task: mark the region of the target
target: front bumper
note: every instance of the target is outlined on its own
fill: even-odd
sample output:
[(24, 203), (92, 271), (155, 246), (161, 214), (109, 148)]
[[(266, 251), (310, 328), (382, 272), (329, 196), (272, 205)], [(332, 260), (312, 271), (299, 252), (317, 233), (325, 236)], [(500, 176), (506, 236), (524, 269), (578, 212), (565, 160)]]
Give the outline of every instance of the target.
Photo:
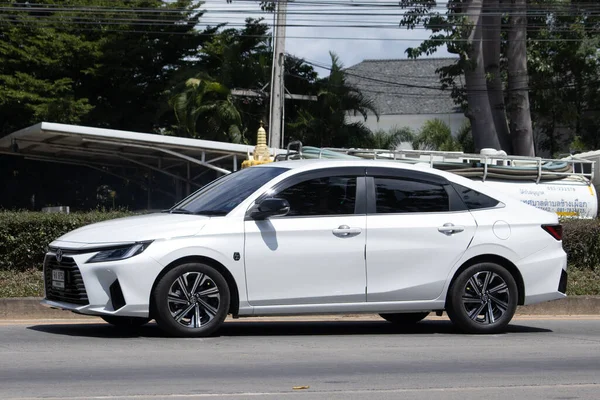
[[(79, 314), (94, 315), (109, 315), (135, 317), (148, 317), (150, 296), (155, 279), (163, 268), (156, 260), (144, 253), (125, 260), (101, 263), (85, 264), (94, 253), (69, 254), (66, 249), (61, 262), (57, 262), (55, 253), (49, 252), (46, 256), (44, 263), (45, 297), (41, 304), (49, 307), (69, 310)], [(57, 269), (64, 272), (64, 287), (57, 288), (52, 285), (52, 269)]]

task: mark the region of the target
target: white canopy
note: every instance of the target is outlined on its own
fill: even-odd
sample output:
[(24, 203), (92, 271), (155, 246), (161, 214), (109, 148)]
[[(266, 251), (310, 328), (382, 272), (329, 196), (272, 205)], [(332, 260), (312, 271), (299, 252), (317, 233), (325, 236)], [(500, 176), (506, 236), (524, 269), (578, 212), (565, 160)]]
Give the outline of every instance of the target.
[[(122, 171), (133, 168), (144, 168), (170, 176), (187, 184), (187, 192), (190, 193), (190, 186), (201, 186), (195, 181), (205, 173), (211, 170), (224, 174), (237, 170), (238, 166), (253, 150), (254, 146), (221, 142), (108, 129), (42, 122), (0, 138), (0, 154), (19, 156), (34, 160), (84, 166), (126, 179), (133, 180)], [(285, 150), (276, 150), (277, 155)], [(144, 186), (145, 182), (136, 182)]]

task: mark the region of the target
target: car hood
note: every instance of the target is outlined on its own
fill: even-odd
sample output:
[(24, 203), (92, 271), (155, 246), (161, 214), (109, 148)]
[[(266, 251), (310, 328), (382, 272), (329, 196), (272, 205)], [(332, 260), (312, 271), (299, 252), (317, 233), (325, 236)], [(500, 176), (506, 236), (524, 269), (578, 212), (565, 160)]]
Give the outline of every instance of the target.
[(124, 243), (177, 237), (192, 236), (199, 232), (210, 218), (205, 216), (182, 214), (156, 213), (152, 214), (115, 219), (92, 224), (74, 230), (58, 238), (55, 242), (72, 243), (75, 248), (87, 244), (107, 244)]

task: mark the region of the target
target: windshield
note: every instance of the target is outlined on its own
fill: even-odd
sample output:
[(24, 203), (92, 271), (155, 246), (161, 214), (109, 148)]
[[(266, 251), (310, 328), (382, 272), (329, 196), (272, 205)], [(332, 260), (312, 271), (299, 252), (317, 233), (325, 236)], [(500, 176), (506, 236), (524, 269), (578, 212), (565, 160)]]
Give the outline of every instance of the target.
[(269, 181), (287, 170), (286, 168), (274, 167), (252, 167), (223, 176), (202, 188), (174, 206), (169, 212), (174, 213), (198, 214), (216, 216), (226, 215), (249, 196)]

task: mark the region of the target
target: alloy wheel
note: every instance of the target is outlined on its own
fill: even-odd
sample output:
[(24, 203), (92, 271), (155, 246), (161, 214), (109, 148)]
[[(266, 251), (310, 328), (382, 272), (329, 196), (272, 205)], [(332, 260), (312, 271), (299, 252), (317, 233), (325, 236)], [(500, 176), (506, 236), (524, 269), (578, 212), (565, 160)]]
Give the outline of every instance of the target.
[(493, 324), (501, 318), (506, 313), (509, 308), (510, 300), (510, 292), (506, 281), (497, 273), (490, 271), (481, 271), (474, 274), (465, 284), (461, 300), (464, 308), (469, 318), (479, 324)]
[(186, 272), (179, 276), (171, 285), (168, 292), (167, 304), (172, 317), (177, 323), (186, 328), (199, 328), (204, 326), (211, 322), (218, 314), (219, 307), (221, 302), (221, 296), (219, 288), (215, 281), (206, 274), (201, 272)]

